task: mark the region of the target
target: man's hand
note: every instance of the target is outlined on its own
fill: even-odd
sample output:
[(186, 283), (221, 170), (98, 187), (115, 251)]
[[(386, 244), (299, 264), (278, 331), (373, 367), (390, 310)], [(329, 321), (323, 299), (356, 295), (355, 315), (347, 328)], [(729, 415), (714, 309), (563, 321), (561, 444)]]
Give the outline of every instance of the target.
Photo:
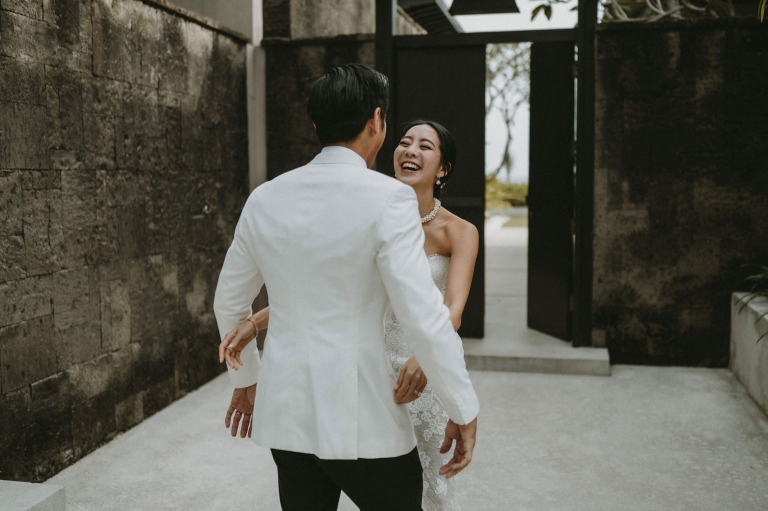
[(231, 403), (227, 411), (225, 421), (225, 426), (231, 429), (231, 434), (234, 438), (237, 434), (238, 427), (240, 427), (240, 437), (245, 439), (246, 435), (250, 438), (252, 433), (252, 417), (256, 392), (256, 384), (249, 387), (234, 389)]
[(399, 405), (405, 404), (416, 400), (427, 385), (428, 381), (415, 357), (411, 356), (401, 367), (395, 390), (395, 402)]
[(238, 371), (238, 367), (243, 365), (241, 358), (241, 353), (245, 348), (255, 337), (255, 331), (254, 326), (251, 321), (246, 320), (239, 325), (233, 330), (228, 333), (221, 342), (219, 348), (219, 355), (220, 363), (226, 361), (229, 367)]
[(439, 474), (443, 475), (447, 478), (451, 478), (468, 466), (472, 459), (473, 450), (476, 442), (477, 417), (473, 421), (466, 425), (458, 425), (449, 419), (445, 432), (445, 438), (439, 453), (445, 454), (449, 451), (454, 440), (456, 440), (454, 454), (451, 460), (441, 468)]

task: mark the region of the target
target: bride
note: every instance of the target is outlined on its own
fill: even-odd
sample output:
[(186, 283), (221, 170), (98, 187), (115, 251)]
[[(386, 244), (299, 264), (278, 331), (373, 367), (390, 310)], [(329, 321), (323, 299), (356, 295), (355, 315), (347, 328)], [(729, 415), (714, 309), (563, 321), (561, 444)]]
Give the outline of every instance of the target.
[[(406, 126), (394, 154), (394, 171), (397, 179), (413, 188), (416, 193), (425, 237), (424, 247), (432, 273), (433, 280), (444, 296), (454, 329), (458, 330), (468, 296), (478, 250), (479, 234), (473, 225), (442, 208), (439, 198), (454, 169), (457, 151), (454, 139), (448, 130), (436, 122), (427, 120), (417, 120)], [(444, 461), (442, 450), (448, 451), (450, 441), (444, 442), (444, 431), (449, 418), (440, 400), (432, 389), (410, 349), (393, 311), (389, 308), (385, 317), (385, 341), (395, 387), (394, 398), (397, 403), (407, 405), (417, 438), (417, 446), (423, 470), (423, 510), (428, 511), (456, 511), (460, 509), (456, 495), (455, 480), (439, 474)], [(269, 306), (254, 314), (224, 338), (222, 345), (238, 337), (252, 338), (255, 332), (267, 328), (269, 320)]]

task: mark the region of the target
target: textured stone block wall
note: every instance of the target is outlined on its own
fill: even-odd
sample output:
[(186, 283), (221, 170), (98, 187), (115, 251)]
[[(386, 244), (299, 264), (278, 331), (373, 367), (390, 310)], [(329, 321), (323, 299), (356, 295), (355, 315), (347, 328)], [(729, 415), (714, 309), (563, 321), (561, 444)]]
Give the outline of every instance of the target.
[(744, 263), (768, 262), (768, 80), (768, 31), (758, 23), (720, 21), (660, 26), (625, 26), (598, 31), (594, 254), (594, 342), (608, 345), (613, 363), (637, 363), (727, 366), (729, 352), (730, 296), (745, 275)]
[(265, 42), (266, 47), (267, 97), (267, 149), (268, 169), (270, 178), (308, 163), (321, 149), (307, 110), (309, 93), (314, 83), (324, 74), (333, 67), (350, 63), (360, 63), (373, 67), (375, 59), (373, 41), (347, 40), (338, 40), (303, 42)]
[[(355, 62), (375, 67), (375, 2), (371, 0), (264, 0), (264, 45), (266, 49), (267, 99), (267, 165), (270, 178), (309, 162), (321, 149), (306, 109), (310, 90), (315, 81), (333, 67)], [(404, 35), (424, 34), (425, 30), (399, 8), (397, 18), (398, 32)]]
[(332, 37), (342, 35), (371, 34), (375, 33), (375, 0), (263, 0), (264, 36), (268, 38), (279, 37), (293, 40)]
[(211, 306), (218, 273), (247, 193), (247, 134), (244, 44), (136, 0), (0, 0), (0, 454), (0, 479), (43, 480), (222, 371), (214, 355), (218, 336)]

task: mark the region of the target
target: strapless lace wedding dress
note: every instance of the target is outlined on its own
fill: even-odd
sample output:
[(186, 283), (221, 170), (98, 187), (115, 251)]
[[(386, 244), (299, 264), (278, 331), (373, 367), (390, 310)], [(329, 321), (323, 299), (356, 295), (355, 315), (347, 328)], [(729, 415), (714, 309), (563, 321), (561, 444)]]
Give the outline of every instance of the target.
[[(443, 441), (445, 428), (449, 418), (440, 400), (428, 383), (419, 399), (407, 404), (416, 435), (418, 451), (423, 470), (423, 501), (422, 506), (425, 511), (461, 511), (456, 498), (455, 478), (448, 479), (438, 474), (442, 465), (450, 459), (450, 453), (442, 456), (439, 451)], [(393, 311), (390, 307), (385, 315), (385, 333), (386, 351), (393, 370), (393, 374), (396, 382), (402, 365), (413, 355), (405, 341), (403, 332)], [(445, 295), (450, 258), (437, 254), (428, 257), (433, 279), (442, 294)]]

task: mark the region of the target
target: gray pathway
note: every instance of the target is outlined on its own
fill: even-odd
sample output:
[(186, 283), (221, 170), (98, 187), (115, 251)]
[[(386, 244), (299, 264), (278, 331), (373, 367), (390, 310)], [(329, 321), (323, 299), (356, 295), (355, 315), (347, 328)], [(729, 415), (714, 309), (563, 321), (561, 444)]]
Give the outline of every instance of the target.
[[(727, 370), (615, 366), (611, 377), (485, 372), (471, 372), (481, 401), (480, 434), (474, 462), (459, 478), (463, 510), (546, 511), (726, 511), (765, 511), (768, 507), (768, 421)], [(51, 479), (51, 483), (66, 486), (68, 510), (119, 511), (146, 510), (279, 510), (274, 466), (267, 451), (247, 441), (229, 438), (223, 424), (223, 412), (231, 392), (225, 375), (175, 403)], [(340, 509), (352, 511), (355, 507), (345, 500)]]
[(604, 375), (610, 375), (609, 355), (605, 348), (573, 348), (571, 344), (527, 327), (527, 262), (528, 228), (502, 228), (508, 217), (496, 216), (487, 220), (485, 237), (486, 247), (485, 263), (486, 279), (486, 297), (485, 337), (481, 339), (463, 339), (468, 368), (506, 371)]

